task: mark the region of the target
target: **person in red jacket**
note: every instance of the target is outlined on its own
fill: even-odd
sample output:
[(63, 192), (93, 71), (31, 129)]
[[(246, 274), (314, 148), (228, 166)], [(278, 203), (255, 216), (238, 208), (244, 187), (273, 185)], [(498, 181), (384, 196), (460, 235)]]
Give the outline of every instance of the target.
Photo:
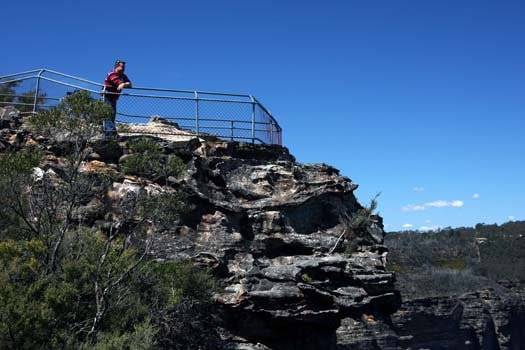
[(114, 65), (114, 69), (108, 73), (104, 82), (104, 101), (109, 104), (110, 104), (113, 109), (112, 123), (116, 122), (115, 121), (117, 106), (117, 101), (123, 88), (131, 88), (132, 84), (131, 82), (124, 72), (126, 63), (120, 60), (117, 60)]

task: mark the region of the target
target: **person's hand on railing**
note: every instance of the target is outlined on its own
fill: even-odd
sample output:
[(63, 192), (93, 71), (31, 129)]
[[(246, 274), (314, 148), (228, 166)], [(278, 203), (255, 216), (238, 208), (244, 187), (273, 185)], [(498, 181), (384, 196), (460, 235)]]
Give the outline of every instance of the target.
[(120, 91), (124, 88), (126, 88), (131, 87), (131, 83), (129, 82), (124, 82), (126, 83), (119, 84), (117, 88), (118, 91)]

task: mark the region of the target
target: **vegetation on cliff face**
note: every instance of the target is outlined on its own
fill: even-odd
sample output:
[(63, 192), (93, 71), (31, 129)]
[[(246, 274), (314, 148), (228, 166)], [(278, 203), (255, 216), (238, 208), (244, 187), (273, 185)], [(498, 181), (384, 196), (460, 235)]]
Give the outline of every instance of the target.
[(175, 176), (183, 170), (184, 165), (181, 159), (175, 156), (164, 156), (162, 153), (162, 149), (153, 141), (145, 139), (138, 139), (130, 142), (129, 147), (132, 152), (128, 157), (124, 159), (121, 166), (124, 173), (127, 174), (142, 176), (148, 178), (167, 180), (171, 176)]
[[(122, 349), (192, 349), (207, 348), (214, 334), (201, 334), (196, 329), (214, 324), (209, 309), (215, 282), (207, 272), (186, 264), (160, 264), (148, 259), (148, 249), (155, 234), (176, 221), (185, 208), (182, 196), (175, 192), (152, 194), (144, 190), (128, 194), (117, 212), (107, 214), (108, 224), (98, 227), (89, 223), (89, 203), (97, 201), (109, 206), (107, 195), (114, 177), (121, 176), (118, 172), (110, 173), (88, 171), (83, 167), (90, 152), (89, 145), (99, 128), (99, 121), (111, 113), (107, 105), (89, 98), (87, 93), (79, 92), (68, 97), (56, 108), (33, 117), (30, 122), (34, 132), (46, 138), (61, 134), (63, 148), (53, 150), (60, 153), (59, 160), (49, 149), (37, 146), (8, 153), (0, 153), (0, 267), (0, 349), (95, 349), (99, 350)], [(157, 154), (158, 160), (154, 167), (155, 175), (174, 176), (184, 169), (182, 161)], [(56, 163), (48, 162), (53, 157)]]
[(478, 290), (484, 287), (500, 288), (496, 282), (503, 279), (516, 280), (525, 280), (525, 257), (523, 253), (525, 246), (525, 222), (509, 222), (500, 226), (479, 224), (472, 228), (450, 228), (433, 233), (420, 233), (408, 232), (388, 234), (385, 239), (385, 243), (390, 250), (388, 262), (389, 268), (397, 272), (397, 286), (401, 291), (403, 296), (409, 299), (430, 296), (440, 296), (456, 294)]

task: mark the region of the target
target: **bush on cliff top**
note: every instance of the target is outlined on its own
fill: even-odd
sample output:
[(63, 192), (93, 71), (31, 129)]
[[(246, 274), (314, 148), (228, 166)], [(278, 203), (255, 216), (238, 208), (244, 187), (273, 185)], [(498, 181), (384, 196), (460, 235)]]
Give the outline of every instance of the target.
[(169, 156), (163, 155), (162, 150), (156, 142), (145, 138), (141, 138), (129, 142), (129, 147), (132, 153), (129, 157), (125, 158), (121, 164), (121, 169), (125, 174), (143, 176), (149, 178), (153, 178), (157, 177), (165, 180), (171, 176), (177, 176), (182, 173), (185, 168), (185, 166), (182, 160), (176, 156), (172, 155)]

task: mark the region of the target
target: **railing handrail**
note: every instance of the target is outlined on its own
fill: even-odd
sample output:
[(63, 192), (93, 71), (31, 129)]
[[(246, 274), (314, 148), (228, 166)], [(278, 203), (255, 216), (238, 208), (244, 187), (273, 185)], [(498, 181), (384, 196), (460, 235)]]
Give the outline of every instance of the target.
[[(251, 95), (243, 93), (218, 92), (214, 91), (194, 90), (175, 89), (169, 88), (141, 87), (143, 86), (134, 86), (127, 89), (136, 90), (161, 91), (168, 92), (187, 93), (192, 94), (196, 93), (206, 95), (210, 95), (233, 96), (250, 98)], [(16, 73), (3, 76), (0, 76), (0, 80), (9, 77), (39, 72), (45, 73), (46, 72), (61, 76), (95, 85), (103, 88), (104, 84), (93, 81), (75, 76), (67, 74), (46, 68), (37, 69), (24, 72)], [(35, 78), (36, 76), (25, 77), (28, 78)]]
[[(280, 134), (282, 129), (273, 115), (258, 99), (251, 95), (242, 93), (236, 93), (209, 91), (189, 90), (150, 87), (134, 86), (125, 90), (161, 92), (187, 94), (193, 95), (188, 97), (178, 96), (169, 96), (142, 94), (127, 92), (120, 93), (121, 96), (156, 98), (165, 98), (183, 100), (193, 100), (198, 104), (199, 101), (208, 102), (222, 102), (250, 104), (257, 106), (263, 111), (270, 122)], [(46, 68), (41, 68), (0, 76), (0, 83), (4, 84), (23, 81), (30, 79), (37, 79), (37, 84), (36, 91), (38, 91), (39, 80), (43, 80), (96, 94), (115, 94), (103, 91), (104, 84)], [(92, 85), (97, 88), (83, 86), (59, 80), (46, 76), (46, 73), (78, 81), (84, 83)], [(245, 98), (245, 101), (238, 99), (230, 99), (208, 98), (211, 96), (221, 96)], [(35, 91), (35, 111), (37, 102), (37, 94)], [(200, 97), (207, 94), (206, 98)], [(252, 124), (255, 124), (255, 120), (252, 120)]]

